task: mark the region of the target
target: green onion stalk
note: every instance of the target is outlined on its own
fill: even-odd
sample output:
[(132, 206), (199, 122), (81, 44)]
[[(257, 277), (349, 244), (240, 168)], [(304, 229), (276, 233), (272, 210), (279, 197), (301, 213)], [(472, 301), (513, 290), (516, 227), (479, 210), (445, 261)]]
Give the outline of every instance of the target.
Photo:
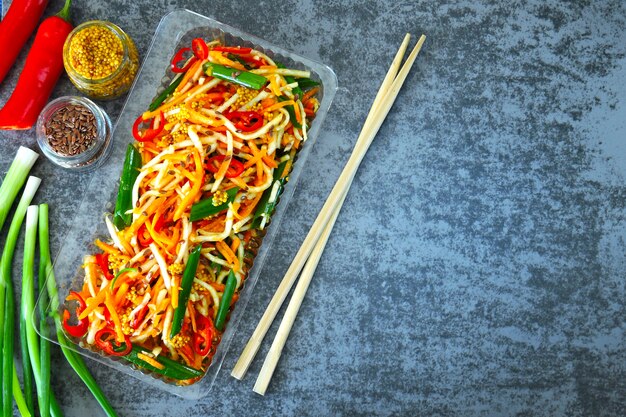
[(2, 336), (0, 340), (2, 351), (2, 409), (4, 417), (12, 415), (13, 403), (12, 399), (13, 395), (20, 411), (23, 416), (30, 415), (28, 408), (18, 384), (14, 385), (14, 377), (15, 367), (13, 359), (14, 347), (14, 299), (12, 277), (11, 278), (13, 256), (19, 233), (27, 210), (42, 180), (31, 176), (26, 183), (21, 199), (15, 211), (7, 237), (0, 261), (0, 321), (3, 327)]
[[(29, 361), (24, 366), (24, 380), (26, 380), (26, 368), (32, 369), (37, 390), (37, 398), (41, 417), (51, 416), (56, 417), (62, 416), (62, 412), (52, 393), (50, 385), (50, 352), (49, 342), (44, 344), (42, 339), (41, 348), (48, 350), (42, 355), (40, 348), (40, 341), (35, 328), (34, 315), (35, 294), (34, 271), (34, 260), (37, 237), (38, 206), (29, 206), (26, 217), (26, 229), (24, 249), (22, 290), (20, 324), (20, 330), (22, 342), (22, 350), (23, 360)], [(45, 335), (45, 324), (42, 329)], [(45, 299), (40, 301), (45, 304)], [(26, 382), (24, 386), (26, 392)]]
[(78, 353), (71, 349), (72, 342), (68, 340), (63, 330), (60, 318), (58, 312), (59, 305), (58, 292), (52, 263), (50, 258), (48, 225), (49, 227), (48, 212), (48, 204), (41, 204), (39, 207), (39, 235), (40, 263), (45, 265), (46, 286), (50, 303), (49, 311), (53, 317), (56, 327), (56, 331), (58, 342), (61, 347), (63, 353), (70, 365), (90, 390), (108, 417), (117, 417), (116, 413), (88, 369), (82, 358)]
[(0, 228), (1, 230), (14, 201), (19, 191), (25, 182), (31, 169), (38, 157), (37, 153), (25, 147), (20, 146), (12, 163), (0, 187)]
[[(34, 414), (33, 383), (33, 379), (38, 376), (39, 360), (37, 337), (31, 320), (34, 302), (34, 275), (33, 268), (37, 234), (38, 207), (35, 204), (27, 208), (24, 242), (22, 277), (22, 290), (20, 314), (19, 320), (20, 346), (22, 357), (22, 369), (24, 393), (27, 406), (32, 415)], [(33, 343), (37, 343), (36, 348), (36, 353), (33, 348)], [(40, 384), (37, 384), (37, 392), (41, 390)], [(35, 369), (35, 375), (32, 374)]]

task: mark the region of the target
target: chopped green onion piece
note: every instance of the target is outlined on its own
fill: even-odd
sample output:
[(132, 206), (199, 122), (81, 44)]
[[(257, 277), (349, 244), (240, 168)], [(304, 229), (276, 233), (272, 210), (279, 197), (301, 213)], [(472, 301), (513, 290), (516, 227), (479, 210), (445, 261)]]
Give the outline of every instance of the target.
[(221, 65), (208, 62), (204, 64), (203, 69), (207, 75), (237, 84), (251, 89), (258, 90), (262, 88), (267, 83), (267, 79), (260, 75), (245, 71), (238, 70)]
[(153, 100), (149, 107), (149, 111), (153, 111), (157, 109), (166, 98), (173, 93), (173, 92), (178, 86), (181, 82), (183, 78), (183, 74), (179, 74), (163, 92)]
[(139, 174), (139, 170), (142, 165), (142, 160), (141, 155), (133, 145), (129, 144), (127, 148), (122, 175), (120, 182), (113, 221), (115, 227), (119, 230), (123, 230), (131, 224), (132, 220), (132, 214), (127, 212), (132, 209), (132, 190), (135, 182)]
[(186, 266), (183, 275), (181, 285), (182, 290), (180, 291), (178, 305), (174, 313), (174, 316), (172, 322), (170, 334), (170, 338), (172, 338), (180, 332), (183, 322), (190, 294), (200, 257), (200, 251), (203, 245), (197, 245), (191, 252), (188, 258)]
[(160, 356), (152, 359), (164, 366), (162, 368), (158, 368), (142, 359), (137, 355), (141, 353), (147, 356), (152, 356), (150, 351), (144, 349), (138, 346), (133, 346), (131, 353), (122, 357), (130, 362), (138, 366), (173, 379), (180, 380), (186, 380), (199, 377), (203, 375), (202, 371), (195, 369), (165, 357)]
[(209, 198), (202, 200), (192, 205), (190, 213), (190, 221), (196, 221), (215, 214), (219, 213), (224, 210), (228, 208), (229, 204), (233, 202), (240, 187), (235, 187), (225, 191), (227, 198), (226, 202), (216, 206), (213, 205), (213, 199)]
[(230, 308), (230, 304), (236, 288), (237, 280), (232, 269), (229, 273), (221, 301), (219, 306), (214, 325), (217, 330), (222, 331), (225, 324), (226, 319), (228, 312)]

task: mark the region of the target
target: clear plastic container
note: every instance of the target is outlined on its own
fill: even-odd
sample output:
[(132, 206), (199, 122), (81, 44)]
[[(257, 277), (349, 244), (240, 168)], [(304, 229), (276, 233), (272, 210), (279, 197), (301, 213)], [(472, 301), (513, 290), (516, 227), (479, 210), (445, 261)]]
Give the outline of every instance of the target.
[[(73, 222), (74, 226), (68, 233), (55, 262), (55, 270), (61, 305), (63, 310), (63, 299), (71, 289), (80, 289), (82, 285), (82, 273), (81, 266), (84, 254), (95, 251), (94, 240), (98, 237), (107, 237), (103, 214), (113, 211), (124, 159), (126, 146), (132, 139), (132, 125), (135, 120), (149, 105), (153, 99), (168, 85), (174, 74), (169, 70), (169, 63), (177, 50), (190, 44), (192, 39), (200, 36), (206, 39), (218, 38), (227, 44), (254, 47), (293, 68), (310, 70), (312, 78), (321, 83), (319, 97), (320, 107), (309, 131), (309, 137), (301, 149), (272, 219), (240, 296), (232, 312), (212, 363), (203, 378), (194, 384), (186, 386), (174, 385), (156, 377), (146, 371), (133, 368), (131, 364), (123, 359), (116, 359), (73, 345), (74, 349), (81, 354), (166, 391), (185, 398), (198, 399), (208, 394), (219, 371), (247, 302), (250, 298), (271, 244), (311, 149), (314, 144), (337, 89), (337, 78), (329, 67), (292, 53), (227, 25), (187, 10), (177, 10), (166, 15), (159, 24), (145, 59), (113, 132), (111, 156), (93, 175)], [(52, 319), (48, 319), (48, 326), (54, 326)], [(51, 327), (48, 335), (55, 334)], [(48, 310), (49, 314), (57, 314)]]

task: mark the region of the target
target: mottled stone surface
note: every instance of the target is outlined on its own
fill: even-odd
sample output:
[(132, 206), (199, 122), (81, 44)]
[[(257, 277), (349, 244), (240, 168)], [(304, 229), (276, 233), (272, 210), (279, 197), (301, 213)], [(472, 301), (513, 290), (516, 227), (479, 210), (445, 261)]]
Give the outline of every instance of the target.
[[(254, 294), (210, 396), (191, 402), (139, 384), (135, 379), (90, 361), (90, 368), (121, 416), (259, 415), (616, 416), (626, 414), (625, 274), (626, 230), (626, 10), (623, 1), (516, 1), (512, 2), (374, 1), (146, 1), (77, 1), (72, 13), (76, 23), (96, 18), (113, 21), (127, 31), (144, 54), (162, 15), (182, 6), (210, 16), (293, 51), (328, 64), (336, 71), (341, 88), (311, 155)], [(377, 88), (400, 41), (406, 31), (430, 37), (392, 111), (361, 166), (288, 341), (267, 395), (263, 399), (251, 390), (270, 341), (265, 343), (244, 382), (229, 377), (230, 370), (348, 157)], [(89, 177), (66, 172), (42, 160), (34, 169), (45, 181), (37, 199), (52, 205), (53, 250), (58, 250)], [(97, 404), (56, 351), (53, 388), (67, 416), (99, 415)], [(19, 144), (36, 148), (34, 132), (0, 132), (0, 171), (5, 172)], [(9, 96), (24, 55), (0, 89), (0, 103)], [(57, 96), (77, 93), (65, 76), (53, 94)], [(124, 99), (103, 104), (114, 120), (120, 114)], [(47, 13), (60, 9), (61, 0), (51, 1)]]

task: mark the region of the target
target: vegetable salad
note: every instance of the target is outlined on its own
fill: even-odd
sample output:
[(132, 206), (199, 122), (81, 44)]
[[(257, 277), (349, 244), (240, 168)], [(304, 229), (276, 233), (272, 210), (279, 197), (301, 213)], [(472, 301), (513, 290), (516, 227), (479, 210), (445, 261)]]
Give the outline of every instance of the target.
[(122, 357), (137, 366), (151, 371), (179, 384), (193, 383), (205, 373), (219, 343), (230, 313), (237, 300), (274, 207), (291, 170), (295, 155), (307, 139), (307, 129), (319, 106), (317, 84), (307, 71), (285, 68), (260, 51), (197, 38), (174, 55), (170, 66), (175, 78), (136, 121), (132, 133), (135, 140), (128, 145), (114, 214), (105, 218), (109, 237), (95, 241), (98, 251), (84, 257), (84, 280), (81, 290), (68, 293), (63, 314), (64, 330), (76, 340), (106, 355)]

